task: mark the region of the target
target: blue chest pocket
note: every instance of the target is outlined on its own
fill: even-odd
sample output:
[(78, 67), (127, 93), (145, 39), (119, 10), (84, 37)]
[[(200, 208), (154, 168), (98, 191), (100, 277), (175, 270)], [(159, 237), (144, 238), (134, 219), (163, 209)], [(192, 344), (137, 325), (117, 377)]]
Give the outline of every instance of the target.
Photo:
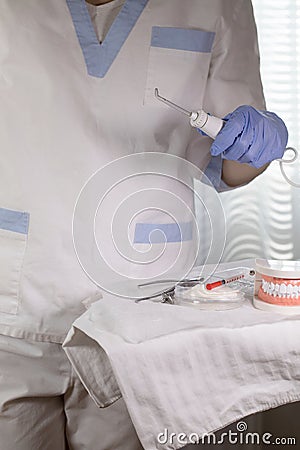
[(181, 105), (191, 109), (199, 109), (202, 105), (209, 68), (215, 33), (211, 31), (171, 27), (162, 27), (152, 26), (151, 42), (149, 52), (147, 76), (144, 103), (148, 105), (153, 105), (160, 106), (154, 96), (154, 90), (157, 86), (162, 95)]
[(29, 214), (25, 212), (16, 211), (3, 208), (0, 208), (0, 313), (17, 314), (19, 302), (19, 295), (21, 273), (24, 257), (27, 240), (29, 221)]
[(168, 27), (158, 27), (156, 26), (152, 28), (151, 45), (152, 47), (163, 48), (186, 51), (205, 53), (210, 53), (212, 49), (215, 33), (200, 30)]

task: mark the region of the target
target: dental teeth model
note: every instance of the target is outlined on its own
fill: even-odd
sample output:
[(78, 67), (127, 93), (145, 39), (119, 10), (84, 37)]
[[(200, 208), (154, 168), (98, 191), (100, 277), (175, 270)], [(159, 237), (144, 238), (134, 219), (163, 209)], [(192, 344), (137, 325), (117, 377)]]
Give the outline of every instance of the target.
[(255, 307), (266, 310), (273, 310), (273, 311), (285, 314), (300, 314), (300, 261), (261, 260), (260, 258), (256, 263), (255, 293), (253, 302)]
[(258, 297), (262, 300), (272, 304), (274, 301), (274, 297), (278, 297), (276, 298), (277, 304), (286, 305), (300, 305), (300, 280), (288, 280), (280, 278), (263, 276), (261, 286), (258, 293)]

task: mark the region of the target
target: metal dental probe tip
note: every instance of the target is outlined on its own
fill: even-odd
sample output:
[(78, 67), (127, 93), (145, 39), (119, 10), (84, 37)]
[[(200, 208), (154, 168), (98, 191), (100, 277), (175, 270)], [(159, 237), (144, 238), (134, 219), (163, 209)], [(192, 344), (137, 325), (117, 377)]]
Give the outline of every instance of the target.
[(198, 111), (189, 111), (160, 95), (158, 88), (154, 88), (154, 95), (156, 99), (162, 102), (166, 105), (188, 116), (189, 120), (191, 126), (202, 130), (205, 134), (213, 139), (215, 139), (217, 135), (222, 128), (224, 124), (223, 120), (219, 118), (209, 114), (202, 109)]
[(160, 95), (159, 96), (159, 92), (158, 88), (155, 88), (154, 93), (156, 98), (169, 106), (190, 117), (191, 117), (192, 113), (192, 112), (189, 111), (176, 104), (165, 98)]

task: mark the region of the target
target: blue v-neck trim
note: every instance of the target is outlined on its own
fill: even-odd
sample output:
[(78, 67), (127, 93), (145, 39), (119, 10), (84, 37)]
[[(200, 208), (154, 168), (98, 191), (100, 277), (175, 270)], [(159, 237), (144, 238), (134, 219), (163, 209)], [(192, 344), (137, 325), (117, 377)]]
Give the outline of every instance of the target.
[(76, 32), (86, 63), (88, 74), (95, 77), (103, 78), (106, 74), (115, 59), (146, 5), (149, 0), (126, 0), (123, 6), (109, 30), (102, 44), (99, 43), (94, 29), (90, 17), (85, 0), (66, 0), (69, 8)]

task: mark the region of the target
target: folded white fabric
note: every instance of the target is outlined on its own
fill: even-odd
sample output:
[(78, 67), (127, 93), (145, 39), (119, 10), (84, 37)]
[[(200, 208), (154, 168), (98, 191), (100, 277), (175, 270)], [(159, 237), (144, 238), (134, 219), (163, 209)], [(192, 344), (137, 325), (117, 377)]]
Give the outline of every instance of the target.
[(249, 414), (278, 406), (282, 404), (300, 400), (300, 316), (284, 316), (254, 309), (249, 299), (240, 309), (224, 311), (200, 311), (182, 306), (177, 306), (146, 301), (138, 304), (131, 300), (104, 295), (103, 299), (93, 304), (85, 314), (76, 320), (65, 341), (64, 348), (82, 381), (98, 405), (102, 407), (107, 406), (122, 395), (142, 444), (146, 450), (161, 449), (178, 449), (183, 447), (182, 438), (164, 441), (156, 439), (160, 433), (176, 434), (184, 433), (187, 437), (194, 433), (200, 436), (221, 428)]

